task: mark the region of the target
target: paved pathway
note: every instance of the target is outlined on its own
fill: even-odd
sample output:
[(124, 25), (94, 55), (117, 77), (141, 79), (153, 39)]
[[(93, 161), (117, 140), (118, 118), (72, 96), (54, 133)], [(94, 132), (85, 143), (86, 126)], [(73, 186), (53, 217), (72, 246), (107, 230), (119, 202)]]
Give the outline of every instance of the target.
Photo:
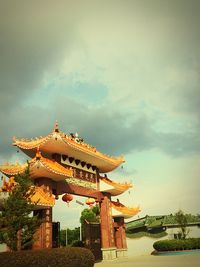
[(147, 256), (139, 256), (129, 257), (122, 259), (118, 259), (104, 262), (96, 263), (94, 267), (114, 267), (112, 266), (121, 267), (200, 267), (200, 254), (196, 254), (192, 255), (186, 255), (166, 256), (155, 256), (151, 255)]

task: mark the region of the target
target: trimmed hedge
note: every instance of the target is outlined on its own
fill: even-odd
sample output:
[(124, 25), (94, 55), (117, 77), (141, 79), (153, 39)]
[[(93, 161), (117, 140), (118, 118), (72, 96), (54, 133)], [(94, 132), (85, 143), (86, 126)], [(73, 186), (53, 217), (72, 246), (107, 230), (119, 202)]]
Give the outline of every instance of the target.
[(180, 239), (164, 240), (156, 241), (153, 245), (154, 249), (158, 251), (169, 251), (182, 250), (199, 249), (200, 249), (200, 238), (190, 238), (183, 240), (184, 239)]
[(84, 247), (84, 243), (82, 241), (78, 240), (74, 240), (71, 245), (73, 247)]
[(155, 234), (147, 232), (146, 232), (142, 231), (144, 232), (132, 233), (127, 232), (126, 235), (128, 238), (139, 238), (143, 237), (156, 238), (160, 238), (165, 236), (168, 234), (164, 231), (159, 233), (153, 233)]
[(49, 249), (37, 250), (33, 251), (31, 250), (27, 251), (13, 252), (6, 252), (0, 253), (0, 267), (12, 267), (10, 266), (19, 267), (78, 267), (93, 267), (95, 262), (94, 257), (91, 251), (85, 248), (78, 248), (68, 247), (66, 248), (59, 248)]

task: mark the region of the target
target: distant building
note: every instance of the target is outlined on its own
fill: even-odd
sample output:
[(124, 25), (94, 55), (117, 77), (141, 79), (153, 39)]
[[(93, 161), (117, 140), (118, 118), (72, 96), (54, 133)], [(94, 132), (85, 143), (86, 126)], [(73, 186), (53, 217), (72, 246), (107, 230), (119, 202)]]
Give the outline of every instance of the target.
[[(146, 216), (126, 223), (126, 233), (129, 234), (133, 234), (133, 238), (137, 233), (148, 233), (153, 235), (156, 234), (165, 232), (168, 236), (168, 238), (178, 238), (178, 234), (180, 231), (180, 226), (176, 220), (175, 216), (171, 214), (172, 215), (151, 216), (146, 215)], [(187, 219), (187, 223), (188, 235), (190, 237), (200, 237), (200, 216), (190, 215), (192, 214), (188, 214), (186, 215)]]

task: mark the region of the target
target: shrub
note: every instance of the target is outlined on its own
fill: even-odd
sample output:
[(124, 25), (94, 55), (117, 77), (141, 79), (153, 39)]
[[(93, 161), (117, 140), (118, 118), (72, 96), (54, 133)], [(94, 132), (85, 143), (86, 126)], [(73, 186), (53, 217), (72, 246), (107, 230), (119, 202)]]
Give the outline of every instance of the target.
[(74, 240), (71, 245), (73, 247), (84, 247), (84, 243), (82, 241), (78, 240)]
[(126, 234), (127, 237), (130, 238), (140, 238), (145, 236), (151, 238), (159, 238), (163, 237), (167, 235), (168, 234), (164, 231), (157, 233), (151, 233), (143, 231), (138, 232), (136, 233), (132, 233), (127, 231)]
[(189, 239), (182, 240), (184, 239), (176, 240), (177, 239), (168, 240), (164, 240), (156, 241), (153, 245), (154, 249), (158, 251), (166, 251), (181, 250), (198, 249), (200, 249), (200, 238), (189, 238)]
[(47, 249), (31, 251), (7, 252), (0, 253), (0, 267), (8, 267), (12, 266), (19, 267), (76, 267), (94, 267), (94, 257), (91, 251), (87, 249), (83, 248), (75, 248), (69, 247), (67, 248), (61, 248)]

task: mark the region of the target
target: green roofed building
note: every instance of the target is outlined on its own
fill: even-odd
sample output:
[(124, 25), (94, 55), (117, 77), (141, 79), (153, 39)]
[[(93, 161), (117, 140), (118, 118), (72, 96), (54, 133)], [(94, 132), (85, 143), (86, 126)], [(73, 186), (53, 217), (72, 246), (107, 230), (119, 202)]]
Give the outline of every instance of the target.
[[(131, 238), (138, 237), (146, 236), (153, 237), (161, 237), (167, 235), (171, 238), (177, 238), (177, 236), (179, 232), (180, 224), (176, 221), (176, 217), (175, 216), (171, 214), (172, 215), (151, 216), (147, 215), (144, 217), (133, 220), (126, 223), (126, 233), (128, 237), (133, 237)], [(196, 237), (199, 236), (200, 238), (200, 215), (196, 215), (186, 214), (188, 232), (189, 232), (188, 236), (192, 237)]]

